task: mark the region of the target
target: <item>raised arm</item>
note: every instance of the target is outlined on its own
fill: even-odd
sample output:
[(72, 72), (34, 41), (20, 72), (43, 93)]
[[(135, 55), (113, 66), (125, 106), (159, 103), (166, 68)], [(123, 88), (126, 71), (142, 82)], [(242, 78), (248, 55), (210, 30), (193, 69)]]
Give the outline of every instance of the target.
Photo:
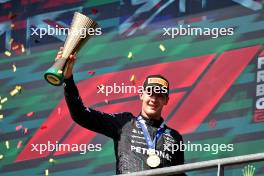
[[(73, 67), (76, 60), (76, 55), (71, 55), (68, 59), (66, 67), (67, 68), (64, 74), (64, 91), (66, 102), (72, 118), (74, 121), (83, 127), (88, 129), (105, 135), (112, 138), (118, 138), (122, 127), (125, 123), (129, 121), (132, 115), (132, 114), (128, 113), (110, 114), (105, 113), (89, 108), (85, 107), (83, 103), (73, 79)], [(60, 50), (57, 55), (56, 59), (60, 59), (62, 55), (63, 49), (64, 48), (60, 48)]]
[(94, 110), (95, 109), (85, 107), (80, 96), (79, 95), (78, 90), (74, 82), (73, 77), (73, 76), (69, 77), (71, 78), (65, 79), (64, 90), (65, 97), (71, 116), (74, 121), (83, 127), (88, 129), (105, 135), (112, 138), (118, 138), (121, 131), (120, 131), (123, 125), (130, 120), (131, 114), (129, 113), (109, 114)]

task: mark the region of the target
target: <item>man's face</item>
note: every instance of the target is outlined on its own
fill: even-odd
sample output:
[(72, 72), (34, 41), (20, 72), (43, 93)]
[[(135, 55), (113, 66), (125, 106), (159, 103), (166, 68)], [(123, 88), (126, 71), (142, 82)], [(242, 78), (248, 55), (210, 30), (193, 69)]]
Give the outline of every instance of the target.
[(144, 93), (140, 94), (140, 98), (142, 101), (142, 111), (143, 115), (147, 115), (149, 117), (158, 118), (161, 116), (161, 112), (164, 105), (167, 105), (169, 98), (166, 94), (164, 94), (158, 93), (160, 94), (149, 93), (148, 91), (144, 91), (142, 92)]

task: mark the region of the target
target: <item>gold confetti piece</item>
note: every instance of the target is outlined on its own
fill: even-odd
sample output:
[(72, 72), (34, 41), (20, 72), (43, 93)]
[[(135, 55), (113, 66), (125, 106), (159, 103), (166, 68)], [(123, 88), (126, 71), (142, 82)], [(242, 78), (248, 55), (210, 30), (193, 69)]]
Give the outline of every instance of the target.
[(16, 72), (16, 65), (14, 63), (12, 66), (13, 68), (13, 72)]
[(2, 155), (0, 155), (0, 160), (4, 158), (4, 156)]
[(10, 93), (11, 96), (14, 96), (21, 91), (22, 87), (18, 85), (14, 88), (16, 89), (13, 89)]
[(12, 29), (13, 28), (16, 26), (13, 24), (10, 25)]
[(23, 44), (21, 44), (21, 50), (23, 54), (25, 52), (25, 48)]
[(17, 89), (19, 91), (21, 91), (22, 88), (23, 87), (18, 85), (14, 88)]
[(7, 101), (7, 97), (6, 97), (2, 99), (1, 100), (1, 104), (5, 103)]
[(52, 163), (56, 161), (52, 158), (50, 158), (49, 161), (49, 163)]
[(25, 51), (25, 48), (23, 44), (22, 43), (21, 48), (22, 53), (26, 52)]
[(1, 119), (5, 118), (4, 117), (1, 113), (0, 118)]
[(12, 43), (14, 40), (12, 37), (9, 42), (9, 44), (13, 44)]
[(18, 92), (18, 91), (19, 90), (15, 89), (11, 91), (10, 94), (11, 96), (15, 96)]
[(135, 81), (135, 75), (132, 75), (130, 79), (130, 81)]
[(58, 70), (58, 73), (61, 74), (64, 72), (62, 70)]
[(164, 52), (166, 49), (164, 45), (160, 44), (159, 47), (162, 52)]
[(5, 53), (4, 54), (9, 57), (11, 56), (11, 52), (9, 51), (5, 51)]
[(130, 60), (133, 56), (132, 52), (129, 52), (127, 57), (128, 57)]
[(19, 90), (15, 89), (11, 91), (10, 94), (11, 96), (15, 96), (18, 92), (18, 91)]
[(22, 140), (20, 140), (19, 142), (18, 140), (17, 149), (21, 147), (22, 143)]
[(45, 171), (45, 176), (48, 176), (49, 174), (49, 170), (47, 168)]
[(9, 149), (10, 148), (9, 143), (9, 141), (5, 141), (6, 148)]

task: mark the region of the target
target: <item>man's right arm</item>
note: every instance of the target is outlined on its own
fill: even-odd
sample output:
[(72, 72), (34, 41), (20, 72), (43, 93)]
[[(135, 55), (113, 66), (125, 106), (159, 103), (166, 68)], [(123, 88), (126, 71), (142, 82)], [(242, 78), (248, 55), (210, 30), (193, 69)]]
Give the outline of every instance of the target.
[(83, 103), (73, 79), (73, 75), (69, 78), (64, 80), (64, 91), (66, 102), (72, 118), (74, 121), (83, 127), (88, 129), (105, 135), (112, 138), (118, 138), (122, 127), (129, 120), (131, 116), (129, 113), (111, 114), (109, 114), (94, 110), (95, 109), (85, 107)]

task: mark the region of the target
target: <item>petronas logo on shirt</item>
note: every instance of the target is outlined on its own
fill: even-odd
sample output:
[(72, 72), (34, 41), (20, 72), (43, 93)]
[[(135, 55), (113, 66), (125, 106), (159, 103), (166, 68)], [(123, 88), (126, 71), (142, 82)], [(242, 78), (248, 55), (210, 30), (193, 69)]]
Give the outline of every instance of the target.
[(255, 168), (255, 167), (251, 165), (248, 165), (243, 168), (245, 169), (242, 169), (243, 175), (244, 176), (254, 176)]

